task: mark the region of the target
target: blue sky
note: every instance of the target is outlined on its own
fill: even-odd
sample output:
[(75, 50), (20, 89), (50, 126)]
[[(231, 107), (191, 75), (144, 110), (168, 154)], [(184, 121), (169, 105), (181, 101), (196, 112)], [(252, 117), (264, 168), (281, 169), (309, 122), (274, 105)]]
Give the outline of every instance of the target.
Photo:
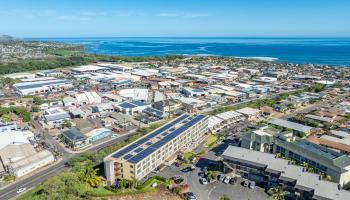
[(284, 37), (321, 37), (325, 36), (340, 37), (350, 37), (350, 0), (344, 0), (55, 0), (0, 0), (0, 33), (21, 37), (84, 37), (105, 36), (140, 37), (145, 36), (149, 37), (168, 36), (226, 36), (259, 37), (279, 36)]

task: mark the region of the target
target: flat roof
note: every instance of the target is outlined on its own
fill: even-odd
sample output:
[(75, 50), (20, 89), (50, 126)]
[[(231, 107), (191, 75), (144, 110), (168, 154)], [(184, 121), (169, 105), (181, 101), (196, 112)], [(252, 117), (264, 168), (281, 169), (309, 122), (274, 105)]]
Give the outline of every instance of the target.
[(289, 161), (284, 159), (276, 158), (275, 155), (252, 150), (233, 146), (229, 146), (222, 155), (223, 158), (240, 161), (246, 162), (249, 164), (253, 163), (253, 164), (264, 167), (267, 171), (271, 170), (280, 173), (280, 178), (285, 178), (296, 181), (296, 187), (309, 188), (314, 190), (314, 197), (318, 197), (338, 200), (345, 200), (349, 198), (350, 192), (345, 190), (338, 190), (338, 184), (330, 181), (320, 180), (318, 174), (303, 172), (303, 167), (295, 165), (291, 165)]
[(20, 90), (25, 90), (38, 88), (50, 86), (65, 84), (67, 84), (72, 83), (68, 80), (62, 79), (55, 79), (53, 80), (42, 81), (34, 82), (27, 82), (14, 84), (13, 86)]
[(72, 71), (83, 72), (94, 71), (103, 70), (107, 70), (108, 68), (95, 65), (82, 65), (84, 66), (75, 67), (77, 68), (72, 68)]
[(269, 123), (275, 125), (280, 126), (302, 132), (306, 132), (306, 133), (311, 131), (312, 130), (316, 128), (308, 126), (307, 126), (297, 123), (286, 120), (275, 118), (271, 120), (270, 119)]
[[(206, 117), (203, 115), (192, 116), (185, 114), (181, 116), (150, 133), (141, 138), (125, 147), (113, 153), (112, 157), (126, 160), (131, 163), (137, 163), (176, 137), (186, 130), (200, 121)], [(175, 128), (175, 125), (179, 124), (182, 123), (180, 127)]]

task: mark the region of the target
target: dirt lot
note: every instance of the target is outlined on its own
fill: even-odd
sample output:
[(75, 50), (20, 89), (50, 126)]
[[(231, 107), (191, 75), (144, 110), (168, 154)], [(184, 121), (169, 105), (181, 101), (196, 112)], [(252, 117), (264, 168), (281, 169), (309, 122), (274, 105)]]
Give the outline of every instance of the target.
[(181, 200), (183, 199), (178, 196), (169, 192), (157, 192), (155, 193), (140, 194), (121, 196), (103, 197), (94, 198), (94, 200)]

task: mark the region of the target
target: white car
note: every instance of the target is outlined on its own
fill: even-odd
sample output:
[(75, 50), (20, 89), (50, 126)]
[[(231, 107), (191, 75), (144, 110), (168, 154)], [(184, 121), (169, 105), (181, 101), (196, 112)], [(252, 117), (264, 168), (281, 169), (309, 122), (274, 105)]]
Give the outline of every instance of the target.
[(25, 187), (17, 189), (16, 193), (18, 194), (23, 192), (27, 189)]
[(203, 178), (201, 178), (200, 181), (203, 185), (207, 185), (208, 183), (207, 179)]
[(231, 177), (230, 176), (226, 176), (224, 180), (222, 181), (226, 184), (228, 184), (231, 179)]

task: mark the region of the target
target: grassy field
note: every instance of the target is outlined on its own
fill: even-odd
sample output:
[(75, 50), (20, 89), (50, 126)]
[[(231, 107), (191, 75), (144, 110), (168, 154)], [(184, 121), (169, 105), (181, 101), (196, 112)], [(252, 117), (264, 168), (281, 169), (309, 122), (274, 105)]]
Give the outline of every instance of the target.
[(210, 135), (209, 135), (204, 146), (207, 148), (210, 148), (214, 146), (212, 145), (215, 145), (218, 140), (219, 139), (217, 135), (212, 134)]

